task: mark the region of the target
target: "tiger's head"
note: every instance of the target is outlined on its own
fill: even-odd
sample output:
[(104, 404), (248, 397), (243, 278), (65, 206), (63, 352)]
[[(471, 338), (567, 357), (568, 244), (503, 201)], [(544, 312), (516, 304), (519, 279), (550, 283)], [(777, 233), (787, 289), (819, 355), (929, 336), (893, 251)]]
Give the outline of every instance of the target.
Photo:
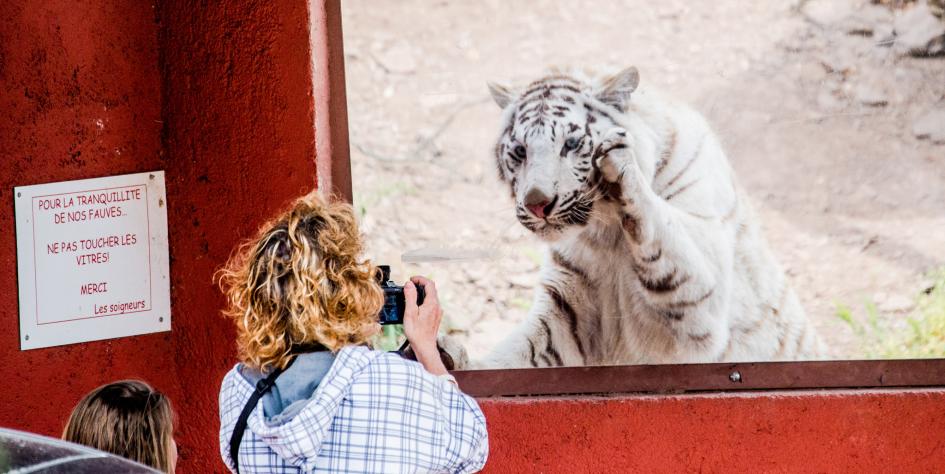
[(553, 74), (533, 82), (519, 92), (490, 82), (489, 90), (496, 103), (503, 109), (501, 134), (494, 149), (500, 178), (509, 185), (516, 204), (516, 215), (520, 223), (544, 240), (557, 240), (568, 231), (585, 226), (591, 218), (596, 203), (605, 197), (594, 158), (594, 154), (605, 131), (618, 126), (615, 118), (624, 112), (639, 81), (638, 69), (631, 67), (595, 83), (589, 83), (566, 74)]

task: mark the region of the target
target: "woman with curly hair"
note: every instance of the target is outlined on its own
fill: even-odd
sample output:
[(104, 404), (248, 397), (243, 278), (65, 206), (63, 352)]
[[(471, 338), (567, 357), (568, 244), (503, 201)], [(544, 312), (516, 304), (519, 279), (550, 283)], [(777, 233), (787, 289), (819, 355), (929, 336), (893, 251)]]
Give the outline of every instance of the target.
[[(436, 340), (442, 314), (433, 282), (416, 276), (405, 284), (404, 332), (419, 362), (409, 361), (397, 355), (368, 348), (368, 341), (379, 331), (378, 314), (384, 303), (383, 292), (376, 278), (378, 269), (361, 258), (362, 243), (350, 204), (325, 202), (314, 192), (296, 201), (289, 210), (264, 226), (257, 237), (243, 245), (218, 276), (229, 303), (225, 313), (236, 325), (240, 361), (223, 379), (220, 396), (220, 438), (222, 459), (233, 472), (471, 472), (483, 468), (489, 448), (484, 417), (475, 401), (462, 393), (441, 361)], [(417, 284), (427, 292), (422, 305), (416, 305)]]

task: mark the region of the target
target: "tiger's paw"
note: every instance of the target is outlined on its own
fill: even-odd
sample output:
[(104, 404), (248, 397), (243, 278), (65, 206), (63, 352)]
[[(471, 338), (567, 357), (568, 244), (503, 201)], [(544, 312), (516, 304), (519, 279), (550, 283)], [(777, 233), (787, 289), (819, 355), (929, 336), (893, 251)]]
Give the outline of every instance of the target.
[(633, 159), (632, 150), (630, 146), (630, 139), (625, 129), (618, 127), (611, 129), (604, 133), (602, 140), (595, 153), (595, 163), (604, 181), (610, 183), (618, 183), (631, 168)]
[[(443, 363), (447, 370), (458, 370), (466, 368), (470, 365), (468, 355), (464, 347), (453, 337), (446, 335), (440, 335), (437, 339), (437, 349)], [(408, 346), (402, 353), (402, 356), (409, 360), (418, 360), (412, 346)]]
[(444, 334), (438, 337), (437, 342), (441, 355), (443, 359), (450, 358), (452, 367), (446, 366), (450, 370), (458, 370), (467, 368), (469, 365), (469, 360), (467, 352), (465, 348), (455, 337)]

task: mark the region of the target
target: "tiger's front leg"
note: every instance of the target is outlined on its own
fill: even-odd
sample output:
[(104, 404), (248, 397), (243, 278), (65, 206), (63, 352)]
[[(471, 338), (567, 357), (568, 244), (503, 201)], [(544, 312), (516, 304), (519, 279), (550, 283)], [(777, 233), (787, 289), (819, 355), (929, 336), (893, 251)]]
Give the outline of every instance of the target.
[(581, 299), (572, 298), (570, 303), (556, 285), (545, 282), (542, 290), (538, 293), (527, 318), (515, 329), (490, 351), (486, 357), (472, 361), (458, 368), (469, 369), (519, 368), (542, 367), (581, 366), (587, 364), (584, 351), (588, 349), (577, 333), (577, 316), (574, 312), (582, 309), (571, 306), (581, 304)]
[[(525, 320), (492, 349), (484, 358), (476, 359), (457, 368), (471, 369), (579, 366), (587, 365), (593, 361), (589, 356), (594, 344), (599, 343), (596, 323), (592, 320), (581, 320), (580, 315), (595, 315), (597, 310), (593, 303), (595, 299), (594, 291), (586, 281), (580, 280), (588, 278), (582, 271), (558, 265), (553, 269), (544, 273), (529, 313)], [(553, 261), (563, 258), (553, 249), (547, 257)], [(546, 269), (550, 266), (550, 262), (545, 262)]]
[(728, 343), (729, 335), (727, 327), (729, 273), (732, 251), (724, 245), (729, 239), (724, 235), (725, 229), (717, 223), (698, 220), (678, 209), (656, 194), (642, 172), (636, 158), (631, 137), (621, 128), (613, 128), (605, 134), (594, 158), (601, 180), (616, 187), (620, 208), (620, 219), (631, 249), (627, 264), (632, 266), (638, 278), (637, 292), (647, 307), (647, 316), (655, 319), (668, 329), (667, 333), (674, 342), (671, 356), (682, 362), (716, 361)]

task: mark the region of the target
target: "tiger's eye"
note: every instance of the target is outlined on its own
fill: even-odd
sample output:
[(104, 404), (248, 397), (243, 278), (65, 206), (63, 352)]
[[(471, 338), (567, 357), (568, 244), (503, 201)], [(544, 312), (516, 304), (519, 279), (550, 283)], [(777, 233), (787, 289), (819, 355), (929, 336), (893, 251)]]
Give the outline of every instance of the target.
[(580, 139), (579, 139), (575, 137), (570, 137), (572, 138), (569, 138), (565, 141), (564, 146), (566, 150), (571, 151), (577, 149), (580, 143)]
[(514, 154), (517, 158), (524, 159), (526, 158), (526, 148), (522, 145), (516, 145), (513, 151)]

